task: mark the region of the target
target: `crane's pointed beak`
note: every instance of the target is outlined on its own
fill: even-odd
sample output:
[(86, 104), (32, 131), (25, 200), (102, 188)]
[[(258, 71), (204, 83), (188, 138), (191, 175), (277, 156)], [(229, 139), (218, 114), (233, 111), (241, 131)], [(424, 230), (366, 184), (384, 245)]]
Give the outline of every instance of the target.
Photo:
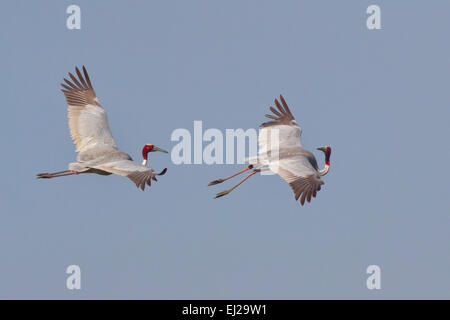
[(164, 153), (168, 153), (169, 152), (165, 150), (155, 146), (154, 147), (152, 151), (154, 152), (155, 151), (159, 151)]

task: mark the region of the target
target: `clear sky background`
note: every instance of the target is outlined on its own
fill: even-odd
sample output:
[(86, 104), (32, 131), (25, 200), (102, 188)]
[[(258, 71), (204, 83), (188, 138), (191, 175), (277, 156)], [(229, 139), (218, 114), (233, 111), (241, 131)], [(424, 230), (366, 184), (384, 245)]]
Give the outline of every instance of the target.
[[(3, 1), (0, 16), (1, 105), (0, 132), (2, 171), (0, 189), (0, 298), (52, 298), (67, 299), (114, 298), (273, 299), (332, 298), (388, 299), (393, 298), (450, 298), (450, 208), (449, 193), (450, 43), (448, 38), (450, 1), (194, 1), (76, 1)], [(116, 176), (85, 175), (48, 180), (35, 180), (37, 172), (63, 170), (77, 157), (68, 130), (65, 99), (58, 88), (63, 76), (84, 64), (88, 69), (96, 92), (108, 114), (110, 126), (118, 146), (140, 162), (142, 145), (149, 142), (169, 150), (176, 144), (169, 139), (176, 128), (193, 129), (193, 120), (202, 120), (204, 128), (258, 128), (274, 98), (282, 92), (303, 131), (303, 146), (315, 153), (322, 167), (323, 155), (314, 148), (328, 144), (332, 146), (331, 169), (317, 198), (302, 208), (294, 199), (290, 186), (277, 176), (255, 176), (227, 197), (213, 200), (215, 194), (235, 182), (207, 188), (208, 181), (234, 173), (243, 165), (173, 165), (168, 154), (151, 154), (150, 163), (157, 171), (168, 166), (168, 173), (143, 193), (128, 179)], [(66, 290), (66, 268), (73, 263), (82, 267), (82, 290)], [(373, 3), (381, 6), (382, 31), (366, 29), (366, 8)], [(82, 7), (82, 30), (66, 29), (66, 7), (71, 4)], [(366, 267), (373, 264), (381, 266), (381, 290), (366, 289)]]

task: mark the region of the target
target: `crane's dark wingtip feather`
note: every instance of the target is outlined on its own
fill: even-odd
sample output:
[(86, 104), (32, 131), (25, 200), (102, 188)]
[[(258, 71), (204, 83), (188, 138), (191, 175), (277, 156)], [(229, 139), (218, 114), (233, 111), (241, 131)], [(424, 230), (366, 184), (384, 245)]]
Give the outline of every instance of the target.
[(269, 108), (272, 112), (273, 113), (278, 117), (281, 117), (282, 115), (281, 113), (276, 110), (276, 109), (271, 106)]
[(70, 92), (72, 90), (71, 87), (68, 86), (62, 83), (61, 82), (61, 86), (68, 91), (65, 92)]
[(270, 111), (274, 114), (266, 114), (265, 116), (268, 118), (274, 120), (268, 122), (261, 125), (263, 127), (267, 127), (267, 126), (283, 124), (291, 125), (291, 120), (295, 120), (286, 103), (283, 96), (281, 95), (280, 94), (281, 105), (279, 100), (278, 99), (274, 99), (275, 108), (271, 106), (269, 107)]
[(278, 118), (276, 116), (268, 114), (265, 114), (265, 117), (273, 120), (278, 120)]
[(87, 90), (88, 88), (88, 86), (85, 81), (78, 67), (75, 68), (75, 69), (80, 82), (81, 82), (82, 86), (82, 90), (83, 89)]
[(89, 86), (89, 88), (92, 88), (92, 86), (87, 70), (83, 64), (83, 72), (85, 76), (87, 82)]
[(75, 73), (78, 77), (78, 80), (73, 73), (69, 72), (68, 75), (68, 79), (64, 78), (63, 79), (65, 83), (61, 83), (61, 86), (67, 90), (67, 92), (64, 92), (67, 102), (69, 106), (85, 106), (89, 104), (100, 106), (90, 80), (84, 67), (84, 77), (79, 68), (75, 66)]
[(65, 78), (62, 79), (72, 88), (76, 90), (77, 88), (74, 84), (67, 79)]

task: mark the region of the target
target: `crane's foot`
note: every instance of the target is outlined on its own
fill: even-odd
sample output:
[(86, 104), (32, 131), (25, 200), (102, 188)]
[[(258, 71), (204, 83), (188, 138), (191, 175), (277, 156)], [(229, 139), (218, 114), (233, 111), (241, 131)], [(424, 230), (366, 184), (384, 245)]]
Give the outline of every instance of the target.
[(219, 198), (220, 197), (224, 196), (230, 193), (232, 191), (230, 190), (226, 190), (221, 192), (217, 194), (216, 193), (215, 199)]
[(210, 186), (215, 185), (221, 183), (225, 181), (224, 179), (219, 179), (212, 181), (207, 185)]
[(51, 174), (47, 173), (40, 173), (38, 174), (37, 175), (37, 179), (44, 178), (51, 178)]

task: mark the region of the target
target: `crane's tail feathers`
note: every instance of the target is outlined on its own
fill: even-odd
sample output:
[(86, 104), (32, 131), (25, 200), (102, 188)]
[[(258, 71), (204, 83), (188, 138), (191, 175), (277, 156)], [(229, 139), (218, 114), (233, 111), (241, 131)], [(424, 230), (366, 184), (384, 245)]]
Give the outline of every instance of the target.
[(167, 168), (165, 168), (158, 174), (156, 175), (163, 175), (167, 172)]

